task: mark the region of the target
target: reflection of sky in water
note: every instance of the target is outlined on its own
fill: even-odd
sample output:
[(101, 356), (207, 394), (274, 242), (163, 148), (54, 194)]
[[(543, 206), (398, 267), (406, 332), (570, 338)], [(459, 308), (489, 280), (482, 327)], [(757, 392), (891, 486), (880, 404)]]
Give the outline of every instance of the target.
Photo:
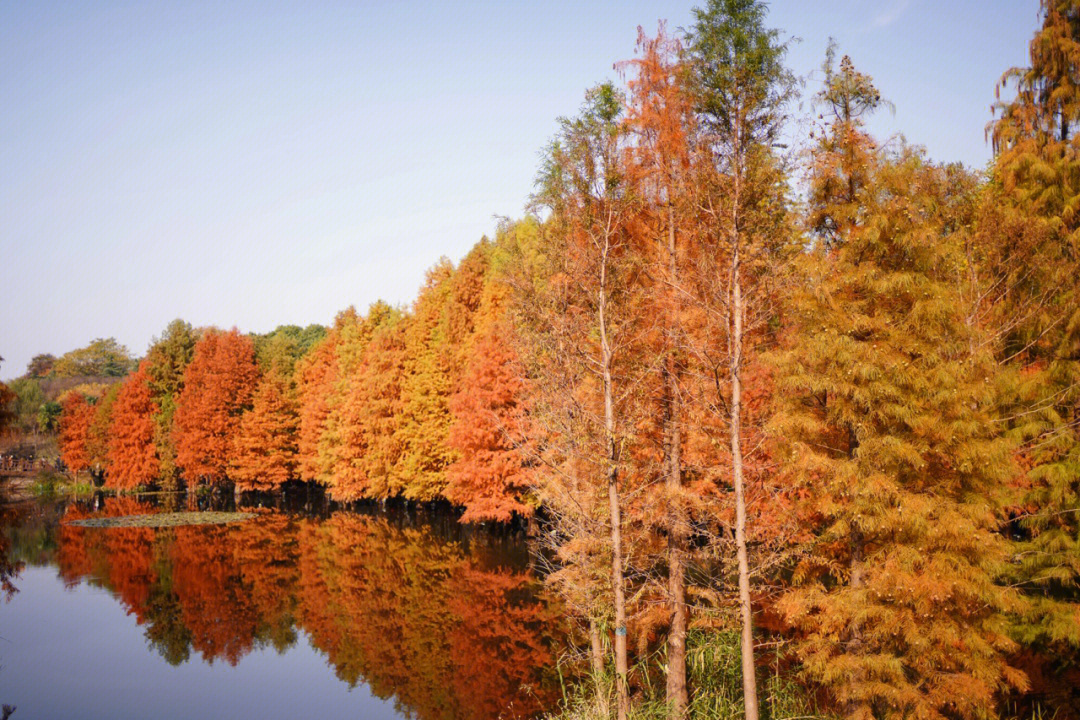
[(393, 700), (378, 700), (363, 684), (350, 691), (347, 685), (336, 678), (325, 657), (311, 647), (304, 636), (281, 656), (271, 647), (256, 648), (233, 666), (221, 660), (208, 665), (194, 653), (189, 661), (174, 667), (147, 645), (143, 629), (107, 591), (84, 584), (67, 590), (53, 567), (27, 568), (15, 580), (20, 592), (0, 608), (0, 702), (18, 706), (12, 720), (76, 718), (114, 720), (118, 718), (325, 718), (356, 717), (374, 720), (403, 717), (393, 709)]

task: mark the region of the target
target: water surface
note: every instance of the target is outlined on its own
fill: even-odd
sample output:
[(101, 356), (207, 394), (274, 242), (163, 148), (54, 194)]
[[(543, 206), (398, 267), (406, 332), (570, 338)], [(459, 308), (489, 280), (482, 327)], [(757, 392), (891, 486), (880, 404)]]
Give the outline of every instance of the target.
[(160, 512), (185, 501), (174, 498), (100, 498), (94, 503), (29, 504), (2, 512), (7, 561), (20, 567), (11, 581), (18, 590), (0, 605), (0, 702), (18, 707), (12, 719), (25, 718), (410, 717), (442, 720), (531, 717), (553, 702), (557, 685), (553, 667), (561, 640), (558, 609), (546, 598), (521, 534), (504, 531), (493, 533), (459, 527), (452, 516), (404, 511), (381, 513), (337, 510), (317, 502), (279, 502), (279, 508), (252, 508), (254, 519), (223, 525), (95, 528), (70, 525), (74, 519)]

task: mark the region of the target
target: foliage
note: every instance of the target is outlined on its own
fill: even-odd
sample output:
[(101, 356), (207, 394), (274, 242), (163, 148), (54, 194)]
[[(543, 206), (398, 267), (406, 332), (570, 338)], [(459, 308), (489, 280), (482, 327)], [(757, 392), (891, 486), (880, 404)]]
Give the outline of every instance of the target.
[(204, 332), (195, 346), (192, 360), (185, 369), (183, 377), (184, 385), (178, 397), (172, 433), (176, 448), (176, 462), (188, 483), (215, 484), (226, 482), (240, 417), (250, 406), (257, 379), (253, 342), (234, 329), (228, 332), (212, 329)]
[(127, 349), (113, 338), (96, 339), (85, 347), (70, 351), (55, 360), (49, 375), (59, 378), (89, 376), (123, 377), (134, 369), (135, 361)]
[(155, 427), (154, 418), (158, 410), (151, 391), (148, 364), (145, 360), (135, 372), (127, 378), (120, 388), (113, 408), (108, 443), (109, 473), (106, 479), (106, 486), (121, 490), (131, 490), (141, 486), (149, 486), (159, 478), (160, 469), (154, 443)]
[(251, 410), (243, 414), (235, 441), (235, 448), (230, 464), (230, 475), (239, 490), (277, 490), (296, 474), (296, 440), (298, 421), (296, 413), (293, 388), (279, 365), (274, 365), (261, 379), (255, 392)]

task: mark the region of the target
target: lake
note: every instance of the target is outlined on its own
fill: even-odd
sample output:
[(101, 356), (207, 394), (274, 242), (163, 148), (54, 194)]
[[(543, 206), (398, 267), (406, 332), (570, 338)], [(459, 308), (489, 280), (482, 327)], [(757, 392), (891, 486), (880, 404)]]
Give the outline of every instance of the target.
[(469, 719), (533, 717), (558, 699), (556, 662), (564, 642), (560, 609), (545, 593), (522, 531), (460, 527), (452, 513), (402, 508), (343, 509), (303, 494), (240, 504), (252, 518), (226, 524), (161, 527), (84, 527), (71, 523), (85, 519), (162, 513), (174, 510), (234, 510), (232, 498), (197, 502), (184, 496), (100, 497), (93, 500), (27, 503), (3, 508), (4, 555), (19, 568), (11, 581), (17, 591), (0, 600), (0, 703), (17, 706), (12, 718), (335, 718), (340, 717)]

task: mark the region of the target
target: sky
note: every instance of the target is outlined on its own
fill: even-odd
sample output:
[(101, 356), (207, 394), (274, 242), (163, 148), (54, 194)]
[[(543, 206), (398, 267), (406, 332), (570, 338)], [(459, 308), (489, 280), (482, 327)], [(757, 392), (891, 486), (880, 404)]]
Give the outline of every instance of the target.
[[(112, 335), (139, 357), (172, 319), (262, 333), (282, 324), (328, 323), (349, 304), (362, 310), (378, 298), (397, 304), (411, 303), (427, 269), (443, 255), (456, 262), (503, 217), (521, 217), (533, 186), (540, 151), (555, 133), (558, 117), (576, 113), (586, 88), (617, 76), (612, 63), (633, 56), (638, 24), (652, 32), (661, 18), (674, 30), (690, 27), (698, 0), (399, 2), (62, 3), (0, 0), (0, 357), (0, 378), (20, 376), (35, 353), (62, 353)], [(767, 22), (791, 41), (787, 65), (804, 79), (802, 114), (821, 83), (820, 65), (830, 36), (897, 108), (874, 117), (870, 128), (881, 138), (900, 132), (934, 159), (983, 168), (992, 156), (984, 137), (996, 82), (1006, 68), (1026, 64), (1028, 43), (1038, 24), (1038, 0), (771, 0)]]

